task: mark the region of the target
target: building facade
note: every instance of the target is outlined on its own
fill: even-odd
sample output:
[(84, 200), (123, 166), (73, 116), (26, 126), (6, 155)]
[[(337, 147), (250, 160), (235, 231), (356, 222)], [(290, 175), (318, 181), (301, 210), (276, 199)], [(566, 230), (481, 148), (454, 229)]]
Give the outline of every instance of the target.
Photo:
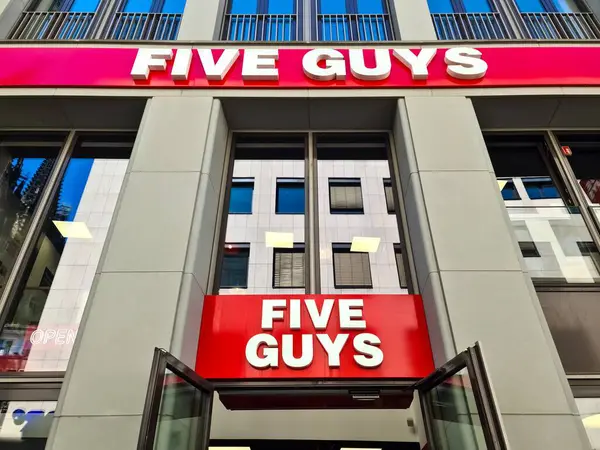
[[(438, 449), (600, 449), (600, 288), (600, 86), (594, 56), (600, 55), (600, 2), (548, 0), (334, 0), (209, 0), (32, 2), (11, 0), (0, 3), (0, 296), (0, 447), (8, 449), (139, 449), (147, 419), (155, 348), (163, 349), (191, 368), (200, 368), (203, 323), (219, 324), (220, 317), (207, 317), (205, 296), (308, 298), (315, 296), (365, 297), (417, 295), (422, 304), (433, 366), (438, 367), (479, 342), (489, 384), (485, 387), (501, 446), (490, 446), (480, 402), (474, 406), (440, 394), (429, 413), (417, 400), (395, 408), (274, 407), (271, 399), (262, 408), (232, 407), (231, 392), (244, 391), (243, 383), (218, 386), (211, 409), (187, 413), (199, 422), (179, 429), (175, 410), (162, 405), (154, 448), (242, 447), (257, 450), (279, 447), (315, 448)], [(309, 50), (346, 57), (345, 71), (311, 76), (301, 62)], [(269, 64), (244, 72), (250, 53), (278, 51), (279, 76), (268, 79)], [(444, 50), (449, 48), (478, 49), (487, 69), (475, 77), (473, 61), (453, 61)], [(377, 50), (391, 57), (392, 73), (370, 73)], [(212, 49), (213, 79), (203, 59), (203, 80), (197, 78), (200, 55), (185, 50)], [(425, 76), (402, 49), (423, 55), (438, 48), (424, 64)], [(341, 383), (347, 391), (377, 383), (367, 376)], [(359, 51), (365, 59), (363, 74), (348, 65), (348, 54)], [(283, 384), (266, 377), (253, 403)], [(397, 346), (404, 348), (414, 338), (398, 331)], [(312, 72), (327, 69), (327, 58), (321, 58)], [(200, 441), (189, 436), (208, 422)], [(223, 352), (223, 366), (237, 356)], [(435, 429), (425, 416), (446, 424)]]

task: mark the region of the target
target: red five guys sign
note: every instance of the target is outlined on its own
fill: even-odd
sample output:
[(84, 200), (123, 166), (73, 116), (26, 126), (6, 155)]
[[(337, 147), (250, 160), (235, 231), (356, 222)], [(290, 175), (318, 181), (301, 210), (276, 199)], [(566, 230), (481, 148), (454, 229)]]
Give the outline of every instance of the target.
[(434, 368), (421, 297), (411, 295), (338, 295), (292, 296), (226, 295), (205, 297), (198, 351), (196, 372), (207, 379), (372, 378), (419, 378), (428, 375)]
[(412, 48), (390, 47), (337, 49), (333, 48), (268, 48), (144, 47), (138, 48), (116, 47), (10, 46), (0, 47), (0, 87), (153, 88), (194, 89), (210, 88), (221, 89), (264, 89), (425, 88), (569, 86), (600, 86), (600, 46), (544, 46), (490, 47)]

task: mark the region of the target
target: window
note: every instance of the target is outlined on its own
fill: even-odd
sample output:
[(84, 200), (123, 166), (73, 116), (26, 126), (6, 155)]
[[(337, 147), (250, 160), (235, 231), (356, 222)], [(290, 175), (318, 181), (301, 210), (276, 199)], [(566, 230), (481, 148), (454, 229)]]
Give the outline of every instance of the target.
[(492, 12), (492, 8), (488, 0), (428, 0), (429, 9), (432, 14), (439, 13), (483, 13)]
[[(79, 135), (71, 156), (60, 163), (63, 174), (55, 186), (45, 185), (49, 179), (49, 169), (42, 162), (36, 170), (26, 194), (36, 201), (46, 213), (35, 229), (29, 230), (31, 243), (24, 253), (25, 261), (10, 289), (10, 298), (0, 333), (0, 348), (4, 349), (0, 361), (0, 367), (12, 371), (62, 371), (66, 369), (75, 338), (104, 244), (127, 167), (135, 135), (128, 133), (123, 134)], [(64, 334), (65, 340), (38, 344), (30, 339), (35, 330), (57, 329)]]
[(395, 212), (395, 207), (391, 179), (384, 179), (384, 190), (387, 208), (387, 210), (389, 214), (394, 214)]
[(520, 200), (520, 196), (513, 181), (511, 180), (506, 180), (498, 179), (498, 183), (501, 190), (501, 194), (504, 200)]
[(402, 249), (400, 244), (394, 244), (394, 248), (396, 264), (399, 278), (400, 286), (401, 288), (406, 289), (408, 286), (406, 273), (403, 256)]
[(311, 30), (312, 38), (318, 41), (374, 41), (393, 40), (394, 38), (387, 0), (321, 0), (314, 2), (309, 11), (303, 11), (303, 0), (229, 0), (222, 31), (222, 39), (240, 41), (295, 41), (303, 39), (302, 31), (305, 27)]
[(519, 244), (520, 249), (522, 254), (524, 258), (540, 257), (540, 254), (537, 247), (535, 243), (531, 241), (520, 241)]
[(277, 181), (276, 204), (276, 214), (304, 214), (305, 210), (305, 198), (304, 179), (294, 179), (278, 178)]
[(226, 40), (241, 41), (295, 41), (301, 39), (301, 28), (298, 20), (300, 0), (229, 0), (227, 12), (223, 26), (222, 38)]
[(345, 179), (329, 179), (330, 211), (333, 214), (364, 214), (362, 195), (360, 178), (347, 178)]
[(220, 285), (221, 288), (235, 288), (246, 289), (248, 286), (248, 267), (250, 251), (250, 244), (225, 244), (225, 248), (223, 258)]
[(253, 178), (233, 178), (230, 194), (229, 214), (252, 214), (252, 202), (253, 198), (254, 182)]
[[(0, 293), (3, 291), (7, 278), (15, 263), (31, 224), (32, 215), (39, 205), (40, 199), (55, 164), (64, 136), (46, 135), (29, 135), (25, 136), (7, 135), (0, 142), (0, 210), (2, 219), (0, 223), (0, 263), (2, 267), (0, 274)], [(52, 141), (58, 141), (57, 145)]]
[(371, 276), (369, 254), (364, 252), (350, 252), (351, 244), (333, 244), (333, 259), (334, 287), (337, 289), (368, 288), (372, 288), (372, 280)]
[(531, 200), (546, 199), (551, 199), (560, 198), (557, 188), (549, 177), (545, 177), (541, 178), (532, 178), (524, 179), (523, 183), (526, 189), (528, 195)]
[(305, 253), (303, 244), (297, 244), (292, 248), (278, 248), (274, 249), (273, 288), (305, 288)]

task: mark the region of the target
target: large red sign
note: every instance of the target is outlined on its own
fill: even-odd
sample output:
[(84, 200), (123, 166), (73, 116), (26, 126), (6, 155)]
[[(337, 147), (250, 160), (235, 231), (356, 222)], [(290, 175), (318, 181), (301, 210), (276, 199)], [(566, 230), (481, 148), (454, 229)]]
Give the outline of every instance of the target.
[(255, 295), (233, 296), (205, 296), (196, 367), (197, 374), (209, 379), (283, 379), (300, 378), (304, 379), (345, 378), (421, 378), (435, 370), (421, 297), (412, 295), (365, 295), (267, 296)]
[[(436, 49), (427, 47), (412, 50), (391, 48), (339, 50), (319, 48), (315, 49), (208, 49), (47, 47), (0, 47), (0, 87), (74, 87), (229, 88), (421, 88), (532, 86), (600, 86), (600, 46), (469, 48)], [(153, 50), (160, 58), (147, 58)], [(148, 68), (148, 76), (144, 77), (144, 63)]]

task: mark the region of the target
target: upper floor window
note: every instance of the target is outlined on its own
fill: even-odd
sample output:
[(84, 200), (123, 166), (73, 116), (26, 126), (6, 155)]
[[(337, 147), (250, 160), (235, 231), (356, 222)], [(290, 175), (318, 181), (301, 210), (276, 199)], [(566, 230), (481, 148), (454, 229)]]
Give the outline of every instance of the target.
[(305, 198), (304, 179), (277, 179), (276, 206), (276, 214), (304, 214), (305, 208)]
[[(186, 0), (121, 0), (106, 8), (111, 11), (106, 21), (99, 17), (100, 0), (56, 0), (51, 2), (38, 1), (30, 4), (17, 20), (8, 36), (9, 39), (24, 40), (53, 40), (96, 39), (127, 40), (176, 40)], [(102, 27), (95, 27), (96, 23), (101, 23)]]
[(252, 214), (252, 204), (253, 198), (254, 182), (252, 178), (233, 178), (230, 194), (229, 214)]
[(387, 178), (389, 179), (384, 179), (384, 190), (386, 202), (386, 205), (388, 213), (391, 214), (395, 213), (395, 208), (393, 192), (392, 186), (391, 179)]
[(361, 184), (360, 179), (356, 178), (342, 178), (340, 179), (330, 179), (329, 182), (330, 206), (330, 212), (333, 214), (364, 214)]
[(300, 40), (301, 28), (298, 20), (300, 0), (230, 0), (225, 18), (222, 39), (236, 41), (293, 41)]
[(302, 0), (229, 0), (223, 24), (222, 39), (237, 41), (295, 41), (308, 38), (302, 34), (304, 29), (310, 29), (311, 39), (319, 41), (381, 41), (394, 39), (387, 0), (317, 0), (315, 8), (308, 11), (302, 11)]

